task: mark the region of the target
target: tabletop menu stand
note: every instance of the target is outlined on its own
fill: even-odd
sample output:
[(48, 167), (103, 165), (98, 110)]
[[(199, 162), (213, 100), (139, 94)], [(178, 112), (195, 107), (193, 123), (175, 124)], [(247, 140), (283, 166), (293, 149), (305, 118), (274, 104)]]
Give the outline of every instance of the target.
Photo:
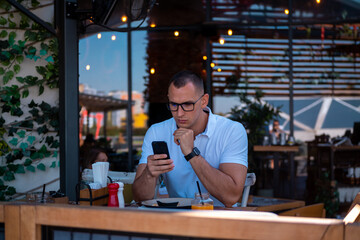
[[(94, 205), (103, 206), (107, 205), (108, 201), (108, 196), (109, 196), (107, 187), (105, 187), (98, 189), (91, 189), (90, 185), (82, 182), (76, 184), (76, 204), (85, 205), (90, 205), (90, 206)], [(112, 179), (108, 176), (110, 183), (113, 183)], [(81, 186), (85, 186), (85, 189), (80, 190)]]

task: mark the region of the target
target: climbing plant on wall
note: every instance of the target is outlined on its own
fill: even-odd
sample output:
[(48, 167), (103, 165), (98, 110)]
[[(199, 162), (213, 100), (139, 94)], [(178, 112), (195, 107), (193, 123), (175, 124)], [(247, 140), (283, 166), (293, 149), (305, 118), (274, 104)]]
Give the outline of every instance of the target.
[[(17, 174), (24, 174), (28, 172), (45, 171), (48, 167), (53, 168), (58, 167), (58, 156), (59, 141), (58, 134), (59, 122), (58, 117), (59, 109), (56, 104), (44, 101), (42, 95), (48, 91), (58, 88), (58, 42), (56, 38), (40, 26), (32, 21), (25, 15), (16, 10), (6, 0), (0, 0), (0, 160), (0, 201), (9, 200), (16, 192), (16, 188), (9, 186), (9, 182), (15, 180)], [(39, 9), (54, 3), (48, 1), (43, 4), (35, 0), (19, 1), (22, 5), (31, 10)], [(48, 166), (44, 164), (43, 159), (54, 159)]]

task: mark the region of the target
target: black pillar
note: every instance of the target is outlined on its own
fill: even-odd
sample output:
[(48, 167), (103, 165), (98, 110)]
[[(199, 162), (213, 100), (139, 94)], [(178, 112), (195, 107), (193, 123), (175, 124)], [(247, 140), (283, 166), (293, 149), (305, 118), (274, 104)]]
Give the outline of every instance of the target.
[(69, 198), (69, 200), (75, 201), (75, 186), (79, 179), (79, 127), (78, 74), (78, 47), (77, 24), (76, 19), (67, 18), (66, 6), (71, 1), (56, 1), (56, 8), (58, 17), (57, 22), (59, 34), (59, 56), (60, 68), (59, 67), (60, 82), (59, 102), (60, 114), (60, 188)]

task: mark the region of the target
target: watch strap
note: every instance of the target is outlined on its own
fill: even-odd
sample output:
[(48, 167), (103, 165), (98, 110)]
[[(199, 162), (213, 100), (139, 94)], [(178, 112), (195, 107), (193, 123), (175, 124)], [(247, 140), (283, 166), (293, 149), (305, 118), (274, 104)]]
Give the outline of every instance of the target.
[(200, 155), (200, 152), (195, 146), (192, 151), (192, 152), (185, 156), (184, 156), (187, 161), (191, 160), (193, 157)]

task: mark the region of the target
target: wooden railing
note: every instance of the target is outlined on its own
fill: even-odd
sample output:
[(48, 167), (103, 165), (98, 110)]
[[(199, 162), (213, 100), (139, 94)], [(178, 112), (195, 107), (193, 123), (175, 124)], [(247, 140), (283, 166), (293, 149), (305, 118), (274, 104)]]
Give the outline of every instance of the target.
[(177, 211), (167, 212), (128, 208), (124, 209), (70, 205), (45, 204), (39, 205), (0, 203), (0, 222), (5, 222), (5, 239), (10, 240), (24, 239), (29, 240), (42, 239), (41, 226), (75, 229), (81, 229), (89, 232), (97, 230), (132, 233), (150, 237), (154, 235), (211, 239), (288, 239), (330, 239), (339, 240), (343, 239), (350, 240), (357, 239), (360, 235), (360, 224), (345, 224), (342, 220), (332, 219), (301, 218), (291, 217), (282, 217), (265, 213), (257, 212), (225, 211)]

